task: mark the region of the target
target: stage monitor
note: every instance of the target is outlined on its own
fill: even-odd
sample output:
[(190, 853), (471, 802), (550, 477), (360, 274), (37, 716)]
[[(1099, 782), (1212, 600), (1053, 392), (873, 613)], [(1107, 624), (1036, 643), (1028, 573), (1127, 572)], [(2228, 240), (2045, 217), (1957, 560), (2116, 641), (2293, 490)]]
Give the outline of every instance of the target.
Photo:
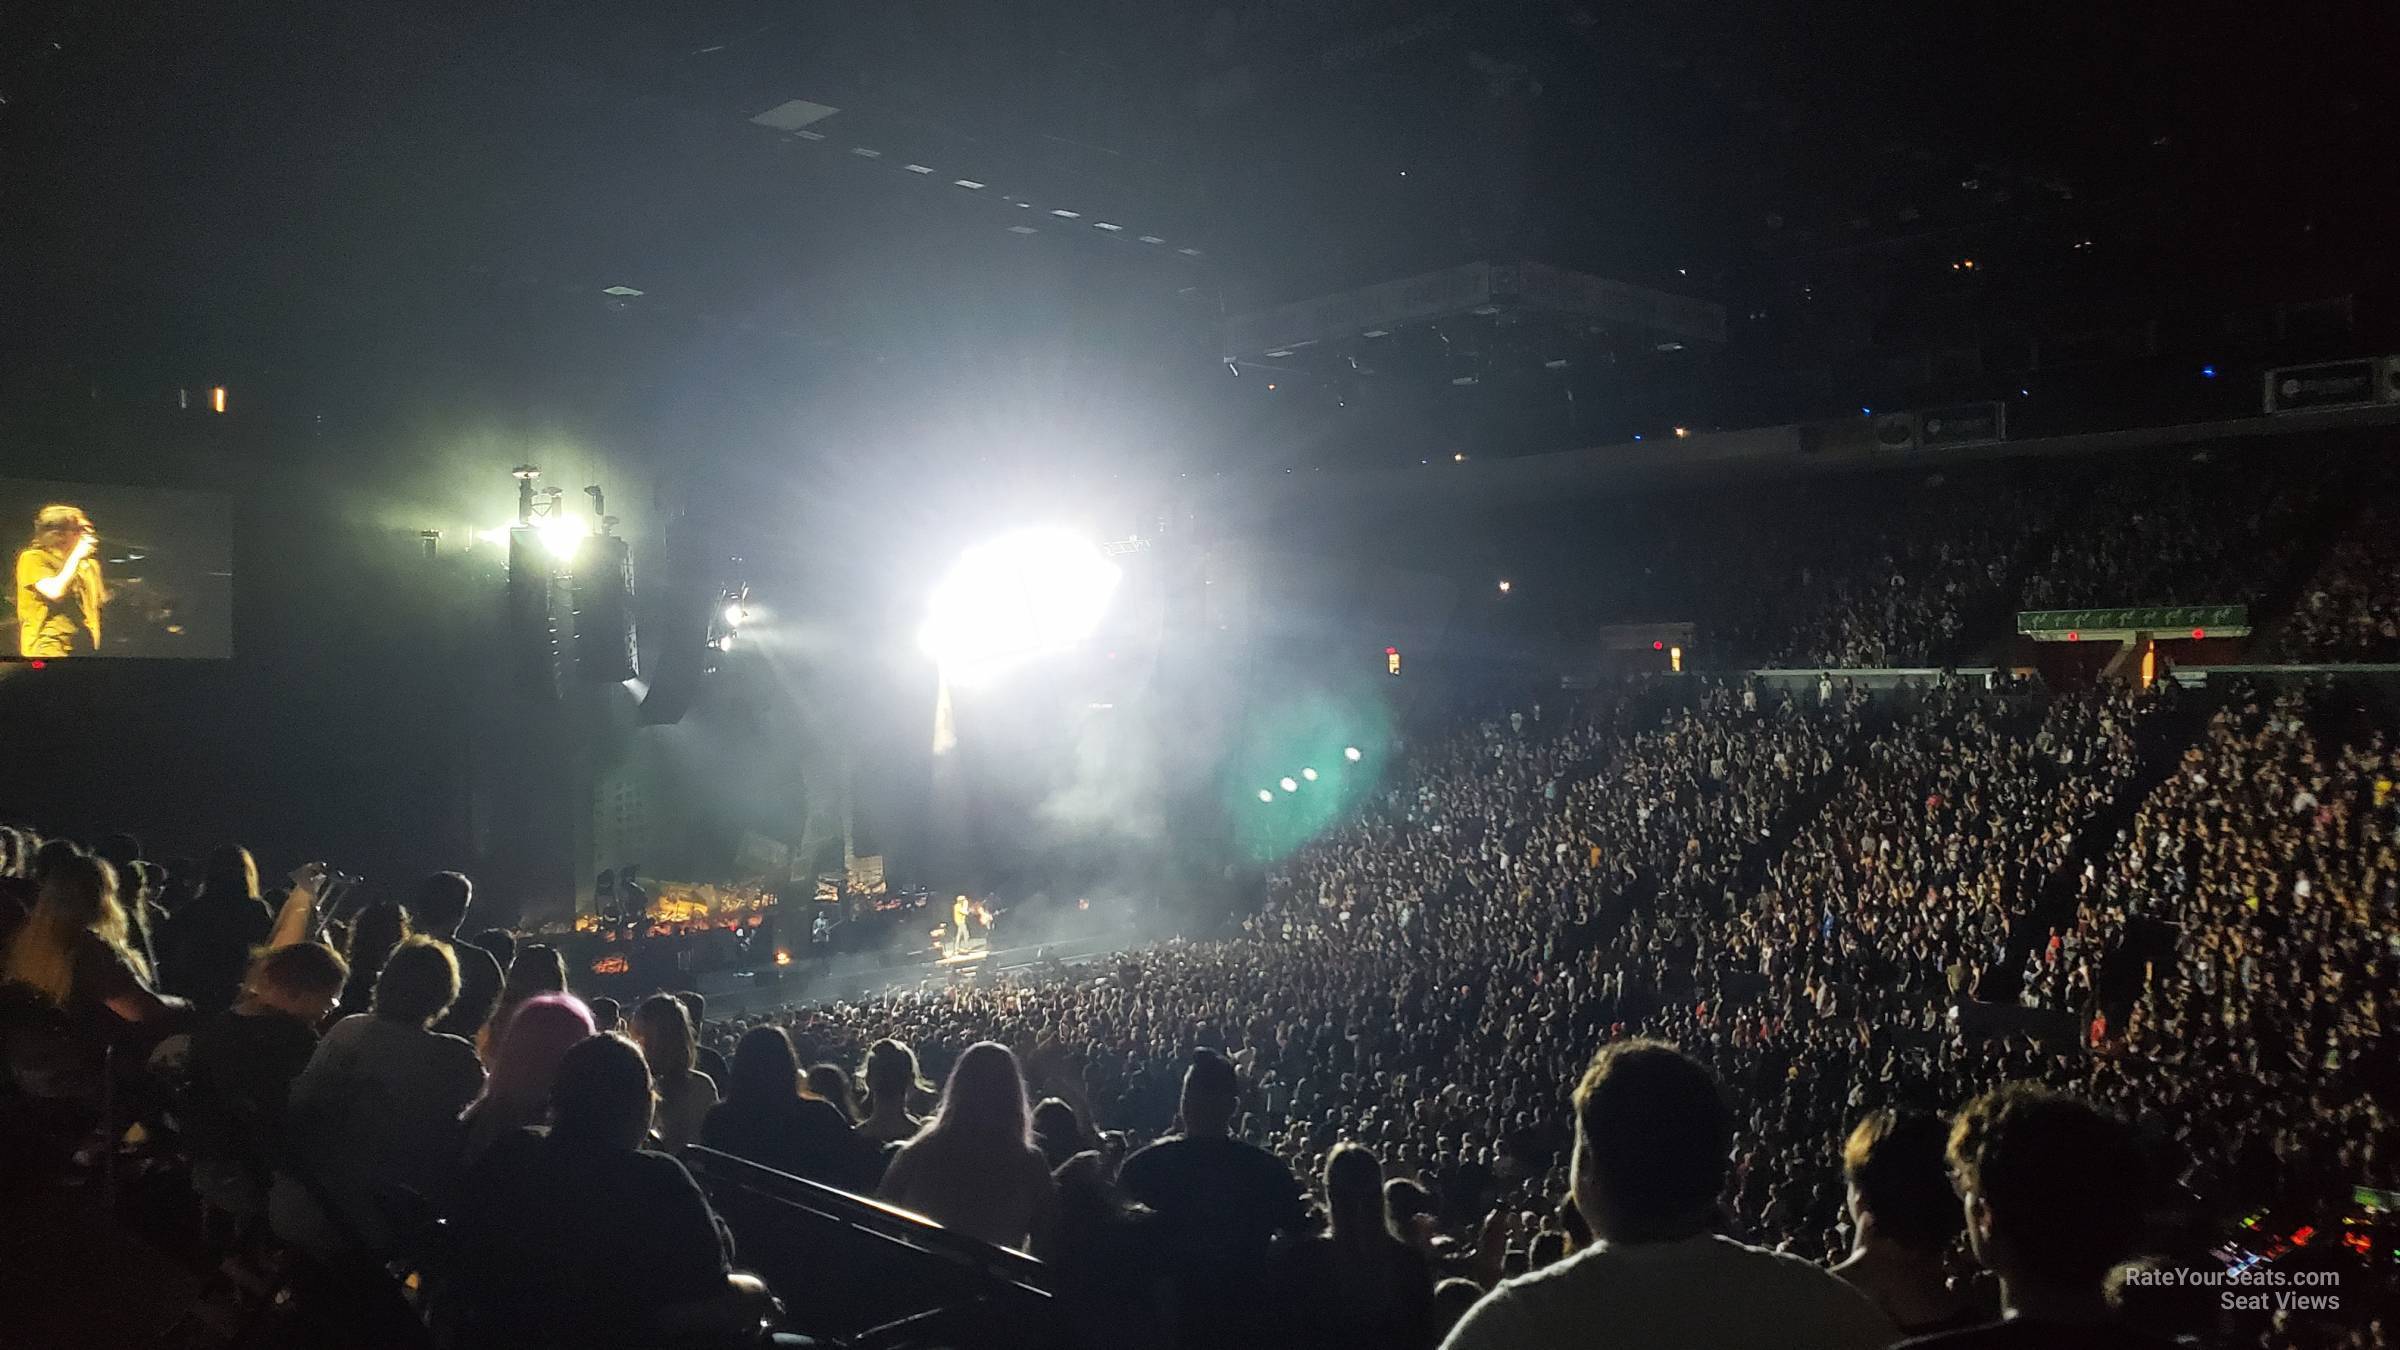
[(0, 536), (12, 561), (12, 602), (0, 615), (0, 659), (44, 662), (98, 658), (228, 659), (231, 655), (232, 528), (230, 498), (213, 492), (0, 478)]

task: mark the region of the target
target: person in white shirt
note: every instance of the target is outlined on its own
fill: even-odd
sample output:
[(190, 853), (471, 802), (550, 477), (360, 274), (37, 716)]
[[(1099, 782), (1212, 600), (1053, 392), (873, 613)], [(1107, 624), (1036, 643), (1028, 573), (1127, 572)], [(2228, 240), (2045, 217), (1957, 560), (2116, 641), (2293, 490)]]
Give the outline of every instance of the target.
[(1734, 1117), (1709, 1070), (1662, 1041), (1630, 1039), (1607, 1046), (1597, 1055), (1573, 1095), (1578, 1124), (1570, 1179), (1575, 1206), (1597, 1240), (1571, 1258), (1499, 1284), (1464, 1316), (1444, 1343), (1444, 1350), (1870, 1350), (1895, 1340), (1896, 1329), (1866, 1298), (1810, 1262), (1733, 1241), (1714, 1232), (1731, 1149)]

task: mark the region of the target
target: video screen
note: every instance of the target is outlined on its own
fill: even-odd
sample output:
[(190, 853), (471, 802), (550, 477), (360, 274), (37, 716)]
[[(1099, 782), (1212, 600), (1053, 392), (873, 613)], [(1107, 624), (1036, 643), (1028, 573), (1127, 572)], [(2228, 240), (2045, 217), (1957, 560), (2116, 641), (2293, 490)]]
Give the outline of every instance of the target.
[(0, 478), (0, 534), (13, 560), (12, 602), (0, 618), (0, 659), (49, 661), (100, 658), (228, 659), (231, 655), (231, 521), (229, 497), (213, 492)]

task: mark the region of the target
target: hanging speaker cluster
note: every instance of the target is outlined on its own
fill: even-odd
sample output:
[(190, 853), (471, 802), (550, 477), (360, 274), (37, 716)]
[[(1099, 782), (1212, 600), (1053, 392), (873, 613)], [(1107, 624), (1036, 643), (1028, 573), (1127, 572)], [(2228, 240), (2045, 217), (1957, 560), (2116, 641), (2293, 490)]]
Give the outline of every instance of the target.
[(631, 551), (626, 540), (610, 534), (584, 539), (571, 564), (570, 583), (573, 606), (573, 642), (576, 677), (588, 683), (616, 683), (632, 679), (638, 673), (634, 575)]
[(567, 660), (562, 640), (572, 619), (562, 601), (553, 557), (532, 525), (519, 525), (508, 530), (507, 623), (505, 628), (509, 660), (521, 687), (530, 695), (556, 699), (566, 682)]

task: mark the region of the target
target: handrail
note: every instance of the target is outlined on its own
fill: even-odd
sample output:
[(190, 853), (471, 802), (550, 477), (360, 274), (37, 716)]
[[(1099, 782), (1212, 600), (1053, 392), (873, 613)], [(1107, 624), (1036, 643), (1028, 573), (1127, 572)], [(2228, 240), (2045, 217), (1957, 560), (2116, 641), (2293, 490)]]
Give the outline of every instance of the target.
[(986, 1280), (1031, 1297), (1049, 1300), (1053, 1295), (1050, 1267), (1026, 1253), (995, 1245), (949, 1228), (912, 1212), (697, 1144), (686, 1147), (681, 1156), (689, 1169), (702, 1181), (741, 1188), (887, 1243), (900, 1246), (949, 1265), (971, 1271)]

